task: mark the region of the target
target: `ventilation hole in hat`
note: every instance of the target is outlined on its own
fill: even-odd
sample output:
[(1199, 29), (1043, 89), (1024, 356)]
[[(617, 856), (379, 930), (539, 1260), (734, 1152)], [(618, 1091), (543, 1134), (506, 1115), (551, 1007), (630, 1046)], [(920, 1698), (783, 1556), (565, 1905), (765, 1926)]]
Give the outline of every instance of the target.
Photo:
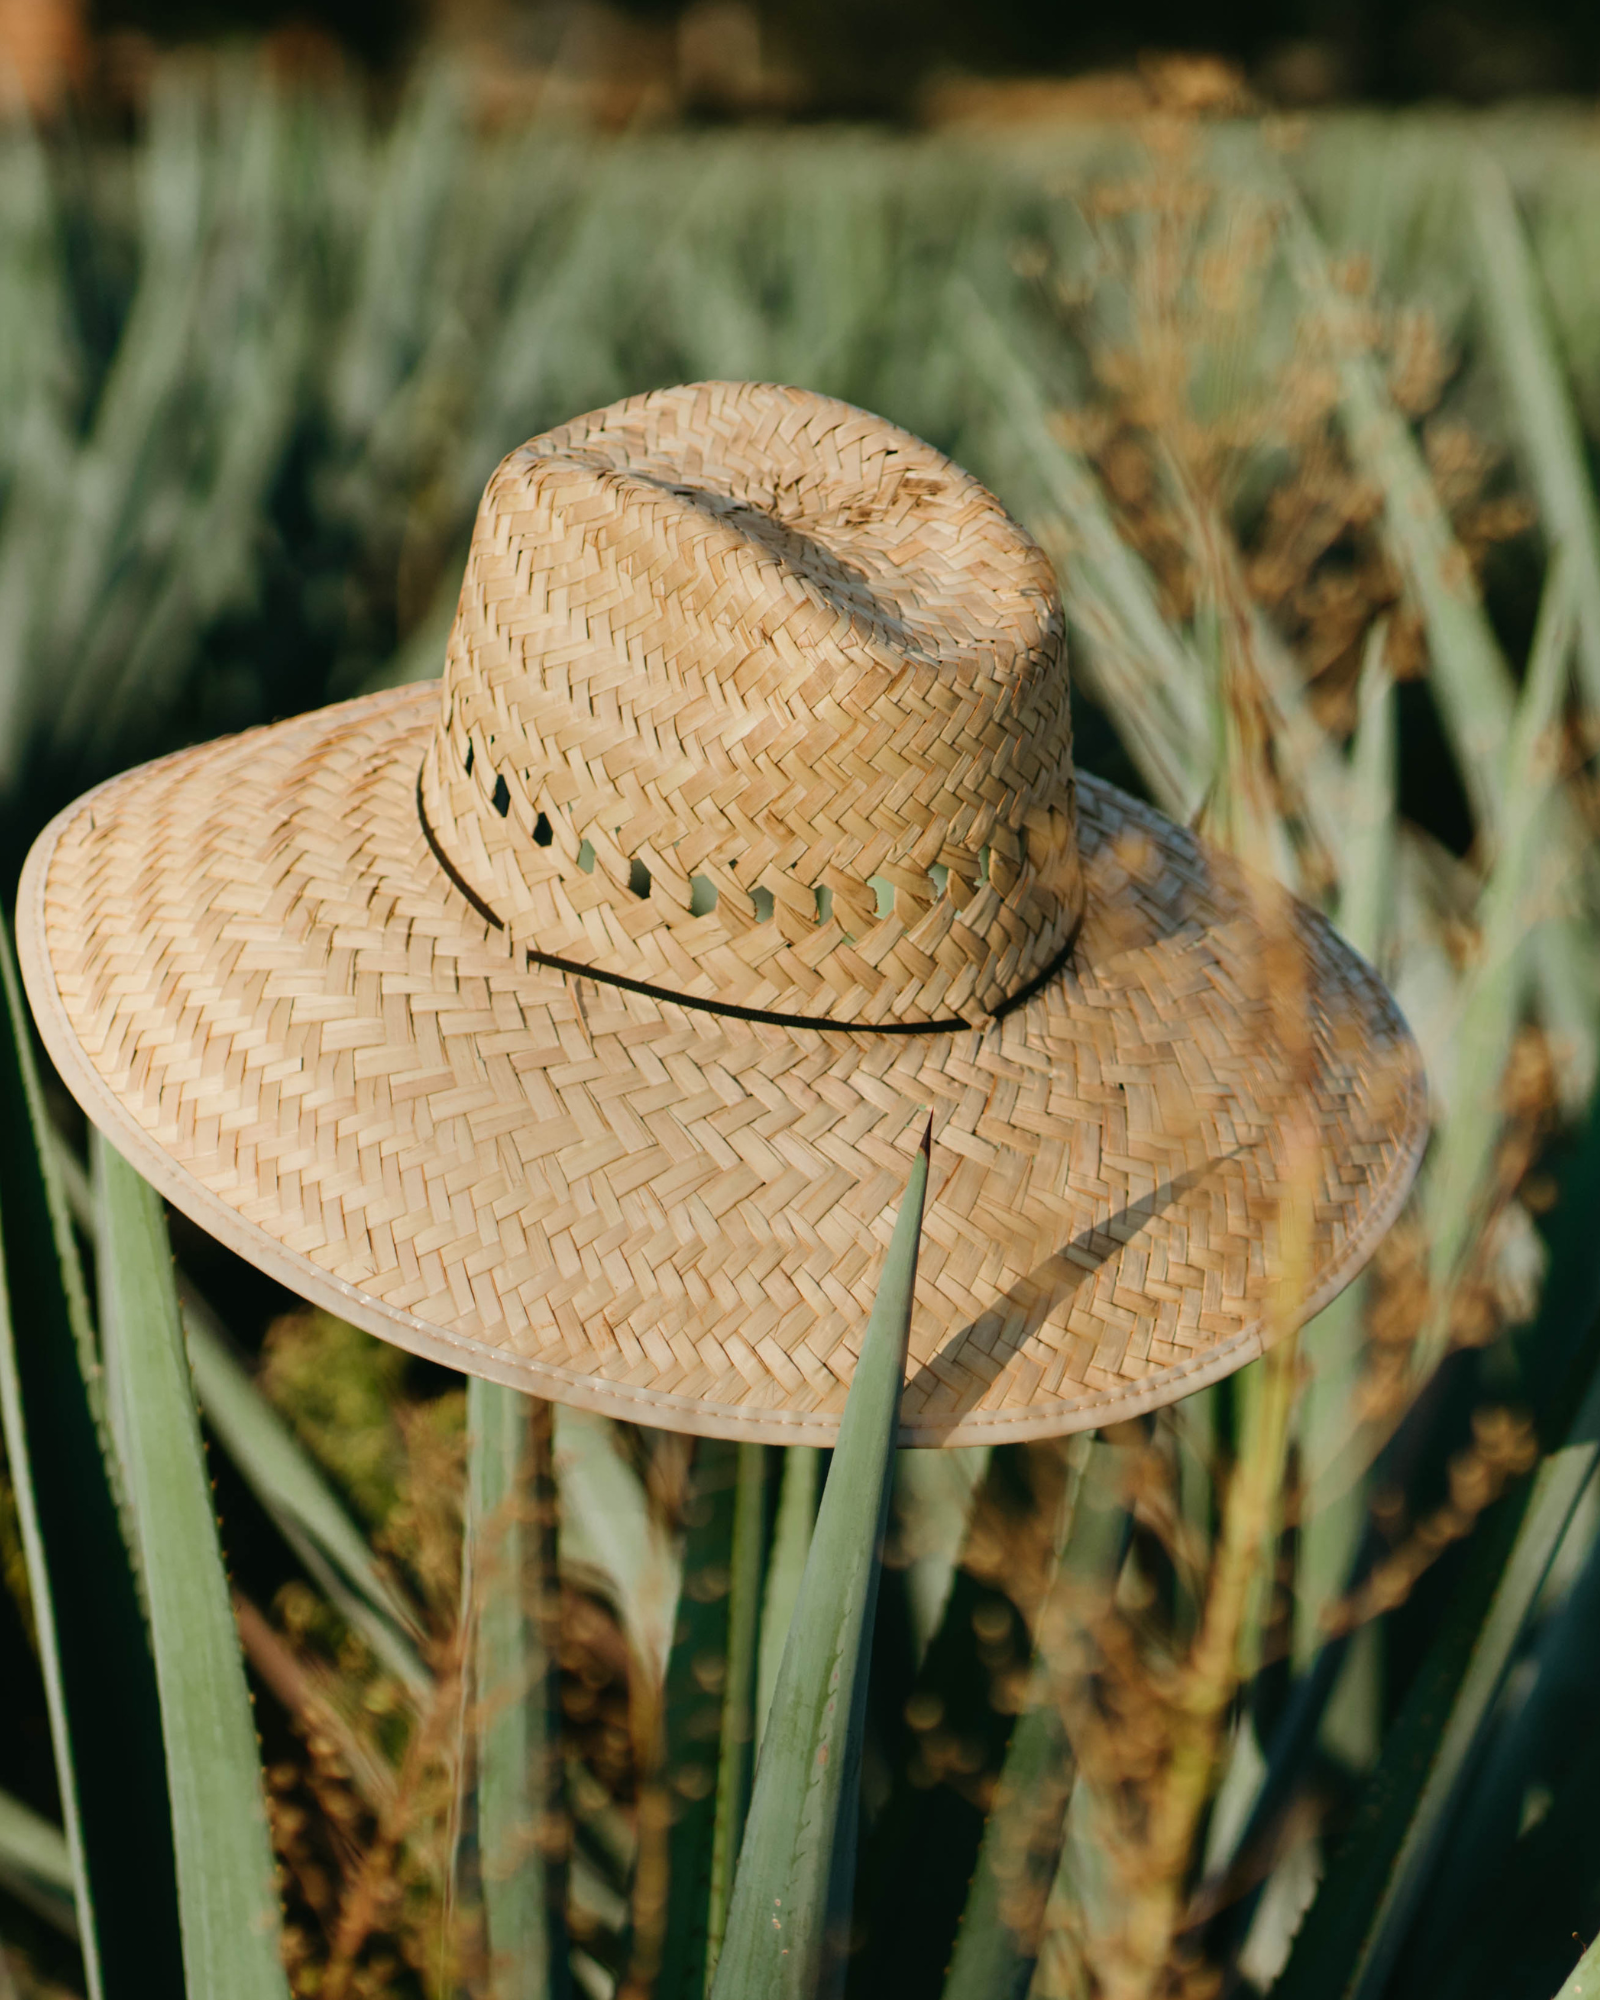
[(990, 876), (990, 860), (991, 850), (987, 845), (979, 850), (977, 861), (977, 880), (981, 883), (988, 883)]
[(873, 890), (877, 899), (876, 916), (881, 919), (892, 914), (895, 906), (895, 892), (893, 884), (880, 875), (868, 878), (867, 886)]
[(927, 871), (929, 879), (933, 886), (936, 898), (944, 895), (948, 886), (949, 869), (945, 864), (933, 863)]
[(700, 917), (711, 913), (717, 907), (718, 893), (716, 885), (711, 879), (702, 875), (695, 875), (690, 878), (690, 913), (692, 917)]
[(596, 860), (595, 851), (589, 840), (585, 839), (580, 844), (577, 857), (577, 864), (584, 873), (592, 873), (594, 869)]
[(649, 868), (643, 861), (635, 857), (630, 861), (629, 880), (629, 889), (637, 898), (647, 899), (651, 892), (652, 879)]
[(465, 774), (470, 777), (474, 768), (475, 756), (475, 747), (469, 738), (464, 763)]
[(833, 895), (832, 889), (824, 885), (818, 885), (814, 890), (817, 922), (827, 923), (832, 917)]
[(553, 843), (553, 830), (546, 814), (541, 810), (536, 821), (533, 833), (534, 842), (542, 847), (547, 847)]
[(504, 775), (500, 774), (497, 778), (491, 802), (497, 813), (503, 818), (508, 814), (510, 802), (510, 794)]
[(758, 887), (750, 892), (757, 922), (765, 923), (773, 919), (775, 908), (775, 896), (771, 890), (763, 887)]

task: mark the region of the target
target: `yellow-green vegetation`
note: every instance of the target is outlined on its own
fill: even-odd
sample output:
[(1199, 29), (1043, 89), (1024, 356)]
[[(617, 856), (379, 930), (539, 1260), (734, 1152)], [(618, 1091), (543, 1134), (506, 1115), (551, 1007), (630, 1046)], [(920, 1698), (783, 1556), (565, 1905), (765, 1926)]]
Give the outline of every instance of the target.
[[(830, 1532), (834, 1663), (859, 1679), (860, 1790), (824, 1804), (830, 1880), (798, 1868), (803, 1964), (857, 2000), (1161, 2000), (1260, 1991), (1295, 2000), (1553, 1997), (1600, 1928), (1600, 1487), (1600, 986), (1594, 753), (1600, 745), (1600, 164), (1588, 126), (1554, 113), (1094, 127), (927, 139), (848, 131), (595, 137), (548, 126), (480, 129), (450, 76), (432, 77), (384, 124), (349, 97), (292, 95), (228, 65), (165, 71), (133, 143), (0, 134), (0, 771), (8, 865), (66, 795), (143, 754), (437, 667), (477, 493), (498, 456), (534, 430), (637, 389), (707, 376), (772, 377), (847, 396), (929, 437), (994, 486), (1056, 561), (1074, 632), (1079, 757), (1316, 901), (1393, 984), (1429, 1062), (1435, 1133), (1415, 1199), (1362, 1281), (1266, 1361), (1143, 1422), (1090, 1437), (894, 1462), (882, 1573)], [(31, 1616), (0, 1597), (0, 1961), (19, 1992), (604, 1997), (703, 2000), (768, 1978), (739, 1885), (784, 1874), (759, 1773), (740, 1862), (753, 1743), (789, 1768), (824, 1629), (785, 1661), (790, 1612), (825, 1588), (805, 1569), (819, 1493), (877, 1494), (886, 1460), (700, 1445), (461, 1383), (277, 1297), (178, 1230), (180, 1304), (227, 1553), (194, 1507), (201, 1458), (179, 1383), (177, 1308), (152, 1276), (151, 1208), (32, 1087), (25, 1037), (0, 1060), (0, 1242), (10, 1329), (0, 1348), (9, 1485), (0, 1555)], [(279, 1863), (284, 1971), (207, 1960), (216, 1922), (271, 1923), (247, 1847), (264, 1795)], [(228, 1585), (249, 1671), (262, 1775), (242, 1753), (245, 1684), (217, 1666), (178, 1726), (168, 1693), (211, 1658)], [(202, 1722), (228, 1749), (194, 1782)]]

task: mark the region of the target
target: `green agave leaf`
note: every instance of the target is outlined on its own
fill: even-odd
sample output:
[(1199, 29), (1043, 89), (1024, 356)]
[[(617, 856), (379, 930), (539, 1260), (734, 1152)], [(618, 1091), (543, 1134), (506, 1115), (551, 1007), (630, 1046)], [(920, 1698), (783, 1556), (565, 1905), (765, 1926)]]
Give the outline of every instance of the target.
[(1140, 557), (1121, 539), (1094, 474), (1081, 455), (1060, 441), (1035, 370), (970, 282), (962, 276), (951, 284), (951, 320), (976, 378), (993, 399), (1003, 431), (995, 453), (1035, 491), (1038, 504), (1025, 510), (1036, 534), (1061, 573), (1063, 590), (1115, 712), (1140, 716), (1141, 726), (1128, 734), (1128, 748), (1157, 801), (1169, 812), (1186, 819), (1202, 798), (1207, 775), (1207, 728), (1202, 694), (1207, 678), (1204, 665), (1162, 614), (1155, 580)]
[(491, 1990), (497, 2000), (558, 2000), (570, 1990), (565, 1923), (566, 1871), (555, 1834), (561, 1806), (554, 1631), (556, 1566), (550, 1407), (504, 1386), (473, 1378), (468, 1383), (468, 1483), (467, 1556), (473, 1644), (478, 1849)]
[(560, 1559), (563, 1577), (584, 1588), (599, 1588), (615, 1605), (654, 1699), (665, 1670), (680, 1592), (681, 1556), (676, 1537), (667, 1533), (647, 1500), (643, 1484), (617, 1448), (615, 1428), (610, 1420), (564, 1404), (554, 1410), (555, 1468), (561, 1515)]
[(157, 1196), (109, 1144), (99, 1139), (95, 1150), (103, 1333), (118, 1351), (119, 1424), (126, 1452), (126, 1476), (147, 1598), (166, 1752), (187, 2000), (288, 2000), (289, 1988), (280, 1953), (280, 1915), (253, 1716), (221, 1553), (162, 1210)]
[(1048, 1700), (1030, 1709), (1015, 1726), (943, 1990), (943, 2000), (1025, 2000), (1036, 1960), (1045, 1899), (1060, 1860), (1074, 1772), (1072, 1754), (1058, 1710)]
[[(1592, 1814), (1596, 1785), (1600, 1780), (1600, 1732), (1595, 1727), (1593, 1635), (1600, 1618), (1600, 1553), (1590, 1507), (1580, 1505), (1546, 1584), (1536, 1636), (1517, 1664), (1518, 1695), (1498, 1707), (1480, 1765), (1451, 1818), (1422, 1906), (1409, 1930), (1403, 1966), (1425, 1965), (1439, 2000), (1494, 2000), (1513, 1990), (1545, 1995), (1559, 1984), (1600, 1926), (1600, 1831)], [(1576, 1555), (1580, 1568), (1564, 1589), (1557, 1577)]]
[(1559, 1991), (1556, 2000), (1600, 2000), (1600, 1938), (1597, 1938), (1588, 1948)]
[(1586, 441), (1568, 388), (1543, 299), (1539, 277), (1503, 166), (1486, 152), (1476, 161), (1470, 180), (1469, 203), (1478, 276), (1478, 301), (1516, 424), (1548, 539), (1569, 551), (1578, 615), (1578, 655), (1588, 707), (1600, 714), (1600, 514), (1588, 471)]
[[(1326, 253), (1302, 202), (1283, 179), (1287, 216), (1284, 237), (1290, 270), (1328, 339), (1338, 379), (1341, 418), (1353, 460), (1383, 498), (1384, 533), (1426, 623), (1432, 668), (1430, 684), (1482, 833), (1498, 838), (1509, 802), (1503, 747), (1512, 729), (1516, 684), (1487, 615), (1477, 583), (1421, 452), (1360, 335), (1357, 308), (1336, 286)], [(1553, 1028), (1572, 1054), (1564, 1069), (1571, 1109), (1582, 1105), (1595, 1076), (1596, 1036), (1586, 942), (1573, 925), (1544, 924), (1531, 947), (1542, 1004)], [(1582, 866), (1589, 844), (1566, 800), (1553, 800), (1547, 835), (1566, 862)]]
[(104, 1417), (103, 1385), (9, 940), (0, 930), (0, 977), (7, 1006), (0, 1050), (0, 1211), (5, 1283), (0, 1296), (0, 1406), (36, 1625), (90, 2000), (183, 1990), (177, 1894), (157, 1686)]
[(803, 2000), (837, 1990), (842, 1973), (853, 1864), (866, 1676), (890, 1491), (931, 1139), (931, 1121), (902, 1201), (847, 1401), (761, 1751), (723, 1946), (711, 1990), (712, 2000)]
[(1362, 1953), (1352, 1991), (1357, 2000), (1377, 2000), (1402, 1949), (1461, 1786), (1478, 1751), (1485, 1724), (1498, 1697), (1557, 1548), (1600, 1458), (1600, 1384), (1598, 1380), (1582, 1407), (1573, 1431), (1577, 1441), (1543, 1461), (1496, 1591), (1471, 1648), (1455, 1696), (1377, 1910), (1372, 1933)]
[[(1480, 1218), (1480, 1198), (1503, 1117), (1494, 1092), (1475, 1086), (1475, 1080), (1502, 1077), (1520, 1014), (1531, 963), (1530, 940), (1544, 934), (1548, 911), (1532, 876), (1556, 802), (1554, 763), (1559, 707), (1566, 687), (1574, 628), (1573, 565), (1563, 549), (1552, 565), (1544, 591), (1526, 681), (1513, 716), (1504, 755), (1505, 801), (1499, 848), (1481, 898), (1481, 949), (1464, 985), (1457, 1034), (1460, 1087), (1444, 1121), (1426, 1199), (1434, 1282), (1446, 1288)], [(1437, 1345), (1445, 1333), (1443, 1305), (1432, 1338)]]
[(1463, 1784), (1471, 1780), (1489, 1719), (1552, 1561), (1600, 1457), (1600, 1372), (1589, 1359), (1586, 1385), (1574, 1396), (1566, 1392), (1576, 1348), (1589, 1336), (1600, 1310), (1600, 1261), (1596, 1255), (1592, 1216), (1600, 1189), (1600, 1111), (1596, 1105), (1582, 1144), (1567, 1168), (1562, 1201), (1551, 1221), (1551, 1267), (1537, 1321), (1528, 1338), (1530, 1377), (1549, 1413), (1574, 1408), (1560, 1447), (1544, 1459), (1533, 1479), (1504, 1496), (1481, 1522), (1449, 1611), (1383, 1744), (1381, 1758), (1318, 1891), (1275, 1992), (1275, 2000), (1377, 2000), (1404, 1949)]
[(74, 1900), (74, 1871), (71, 1853), (62, 1830), (7, 1793), (0, 1792), (0, 1884), (53, 1926), (76, 1939), (79, 1934)]
[[(998, 1779), (1006, 1761), (1015, 1720), (1012, 1701), (996, 1702), (996, 1686), (1027, 1671), (1029, 1643), (1024, 1611), (1001, 1583), (957, 1565), (938, 1628), (893, 1706), (901, 1740), (888, 1743), (892, 1780), (863, 1844), (858, 1884), (865, 1933), (849, 1964), (849, 1994), (866, 2000), (899, 1976), (912, 1991), (935, 1990), (950, 1961), (964, 1898), (979, 1862), (986, 1822), (981, 1787)], [(973, 1511), (991, 1519), (1032, 1516), (1036, 1506), (1031, 1447), (1005, 1446), (991, 1450)], [(953, 1769), (941, 1755), (944, 1745), (960, 1746)]]
[(759, 1637), (759, 1674), (756, 1701), (757, 1746), (764, 1735), (810, 1549), (816, 1516), (821, 1454), (816, 1447), (794, 1446), (785, 1449), (777, 1515), (768, 1563)]
[(706, 1990), (725, 1707), (730, 1648), (730, 1598), (734, 1567), (740, 1463), (738, 1446), (709, 1438), (697, 1444), (687, 1503), (681, 1594), (664, 1684), (661, 1729), (661, 1809), (666, 1819), (666, 1892), (660, 1966), (654, 1990), (661, 2000), (700, 2000)]
[(432, 1676), (417, 1649), (418, 1625), (408, 1606), (374, 1561), (370, 1547), (314, 1461), (238, 1361), (218, 1320), (180, 1271), (177, 1282), (194, 1381), (207, 1422), (245, 1480), (325, 1594), (386, 1665), (419, 1699), (432, 1687)]
[(750, 1442), (739, 1444), (732, 1541), (726, 1660), (711, 1867), (706, 1953), (708, 1981), (714, 1971), (725, 1933), (734, 1869), (748, 1809), (755, 1740), (755, 1689), (758, 1632), (766, 1541), (766, 1502), (768, 1447)]
[[(225, 1327), (180, 1267), (176, 1279), (193, 1376), (207, 1422), (239, 1472), (326, 1596), (391, 1671), (420, 1698), (432, 1687), (432, 1676), (416, 1648), (420, 1630), (413, 1611), (373, 1559), (370, 1546), (317, 1465), (238, 1360)], [(99, 1225), (88, 1177), (69, 1147), (58, 1140), (52, 1151), (73, 1220), (93, 1242)]]
[(1131, 1518), (1120, 1498), (1112, 1448), (1098, 1441), (1083, 1445), (1075, 1457), (1057, 1538), (1057, 1569), (1038, 1618), (1036, 1647), (1027, 1707), (1014, 1726), (943, 1986), (943, 2000), (1025, 2000), (1040, 1946), (1047, 1898), (1061, 1865), (1076, 1766), (1060, 1708), (1059, 1662), (1088, 1657), (1127, 1553)]

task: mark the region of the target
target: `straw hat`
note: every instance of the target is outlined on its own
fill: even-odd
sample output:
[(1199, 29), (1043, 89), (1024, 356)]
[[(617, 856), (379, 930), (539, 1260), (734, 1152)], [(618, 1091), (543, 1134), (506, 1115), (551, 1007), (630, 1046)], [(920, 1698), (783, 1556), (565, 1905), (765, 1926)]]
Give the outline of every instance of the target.
[(1151, 1408), (1231, 1371), (1338, 1292), (1368, 1256), (1406, 1195), (1426, 1130), (1419, 1056), (1387, 992), (1321, 919), (1144, 806), (1072, 769), (1063, 611), (1047, 559), (983, 488), (924, 443), (848, 405), (789, 388), (712, 382), (633, 398), (531, 441), (500, 464), (482, 499), (442, 684), (389, 691), (167, 758), (104, 784), (54, 820), (28, 857), (17, 916), (24, 977), (49, 1053), (91, 1117), (177, 1207), (298, 1293), (406, 1347), (544, 1395), (669, 1428), (820, 1444), (833, 1438), (893, 1217), (930, 1109), (936, 1130), (903, 1416), (906, 1442), (972, 1443), (1085, 1428)]

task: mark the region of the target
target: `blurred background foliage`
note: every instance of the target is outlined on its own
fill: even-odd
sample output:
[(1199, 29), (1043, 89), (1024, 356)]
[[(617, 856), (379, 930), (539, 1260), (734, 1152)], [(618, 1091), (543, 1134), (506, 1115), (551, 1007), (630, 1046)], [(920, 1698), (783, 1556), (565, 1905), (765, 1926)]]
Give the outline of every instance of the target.
[[(1393, 983), (1428, 1057), (1437, 1135), (1417, 1198), (1366, 1278), (1275, 1360), (1114, 1434), (998, 1451), (901, 1454), (869, 1702), (851, 1994), (1553, 1994), (1600, 1923), (1596, 1323), (1600, 1292), (1595, 750), (1600, 719), (1600, 209), (1593, 118), (1577, 107), (1262, 115), (1263, 71), (1169, 57), (1086, 84), (960, 81), (953, 15), (927, 9), (889, 96), (928, 130), (778, 124), (779, 112), (861, 107), (796, 71), (775, 14), (615, 15), (603, 61), (593, 14), (527, 16), (521, 60), (507, 15), (450, 23), (455, 51), (377, 84), (304, 25), (257, 51), (163, 54), (128, 31), (53, 44), (86, 93), (0, 131), (0, 874), (8, 886), (43, 819), (90, 782), (162, 750), (438, 669), (478, 492), (502, 452), (540, 428), (641, 388), (713, 375), (782, 379), (851, 398), (925, 435), (991, 483), (1056, 560), (1074, 628), (1079, 757), (1318, 901)], [(292, 1301), (173, 1217), (189, 1339), (271, 1794), (298, 1993), (487, 1992), (455, 1890), (478, 1810), (463, 1755), (464, 1386)], [(700, 1727), (724, 1699), (697, 1620), (727, 1586), (729, 1465), (686, 1440), (557, 1410), (547, 1444), (558, 1560), (559, 1854), (573, 1978), (586, 1994), (689, 1992), (672, 1863), (723, 1768)], [(36, 1638), (14, 1511), (1, 1510), (0, 1971), (24, 1992), (80, 1991)], [(826, 1464), (762, 1451), (756, 1727)], [(81, 1251), (96, 1256), (81, 1120), (54, 1095)], [(994, 18), (1028, 61), (1070, 54), (1020, 8)], [(898, 21), (885, 7), (835, 30), (839, 58)]]

